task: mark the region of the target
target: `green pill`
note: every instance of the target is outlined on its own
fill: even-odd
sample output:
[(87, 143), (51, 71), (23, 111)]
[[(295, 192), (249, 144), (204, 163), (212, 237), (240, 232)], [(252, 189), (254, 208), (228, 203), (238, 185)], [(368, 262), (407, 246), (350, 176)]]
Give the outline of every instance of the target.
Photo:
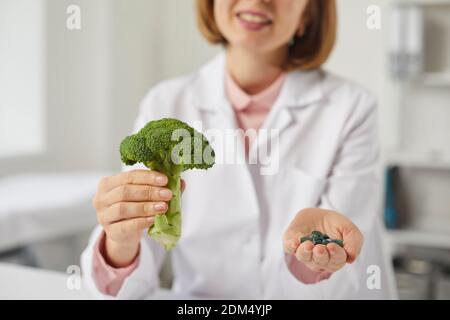
[(312, 238), (308, 236), (303, 236), (305, 237), (301, 237), (300, 240), (301, 243), (308, 241), (312, 241)]
[(305, 236), (300, 239), (301, 244), (302, 243), (306, 241), (311, 241), (315, 244), (313, 245), (321, 244), (326, 245), (329, 243), (335, 243), (340, 246), (343, 247), (344, 245), (342, 240), (335, 239), (331, 239), (328, 235), (322, 233), (322, 232), (316, 230), (312, 232), (310, 236)]
[(315, 235), (312, 236), (312, 241), (314, 244), (318, 244), (321, 243), (321, 240), (319, 236)]
[(312, 232), (311, 235), (314, 236), (322, 237), (324, 235), (319, 231), (316, 230)]

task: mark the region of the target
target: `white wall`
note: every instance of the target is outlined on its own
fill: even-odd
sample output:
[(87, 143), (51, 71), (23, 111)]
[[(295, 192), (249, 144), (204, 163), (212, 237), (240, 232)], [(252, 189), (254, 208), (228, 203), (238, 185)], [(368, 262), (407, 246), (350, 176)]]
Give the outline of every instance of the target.
[[(48, 155), (50, 162), (48, 168), (52, 170), (61, 170), (67, 168), (100, 168), (105, 160), (106, 147), (105, 142), (109, 130), (110, 116), (109, 110), (111, 86), (111, 70), (110, 40), (112, 36), (110, 27), (111, 11), (107, 0), (96, 0), (97, 1), (48, 1), (47, 11), (49, 16), (47, 20), (48, 45), (48, 133), (49, 151)], [(82, 11), (82, 21), (81, 30), (69, 30), (65, 27), (67, 18), (66, 9), (71, 4), (79, 4)]]
[(195, 69), (213, 56), (220, 50), (220, 46), (212, 46), (208, 44), (201, 34), (197, 27), (194, 4), (195, 0), (180, 1), (178, 0), (164, 0), (159, 6), (160, 17), (158, 27), (159, 40), (158, 45), (161, 50), (159, 58), (160, 73), (163, 78), (172, 77), (195, 70)]
[(20, 0), (1, 0), (0, 5), (0, 146), (0, 157), (9, 157), (13, 155), (18, 155), (38, 153), (43, 151), (45, 146), (44, 122), (45, 102), (45, 83), (43, 79), (45, 75), (45, 34), (44, 30), (45, 12), (43, 5), (43, 0), (36, 1)]
[[(108, 109), (111, 87), (109, 72), (110, 58), (110, 6), (107, 0), (91, 1), (87, 0), (69, 1), (65, 0), (55, 1), (46, 0), (41, 3), (46, 16), (45, 25), (46, 41), (42, 42), (46, 52), (45, 65), (47, 74), (40, 80), (46, 87), (45, 96), (46, 108), (45, 119), (46, 127), (45, 136), (47, 148), (45, 152), (33, 156), (2, 159), (0, 163), (3, 173), (10, 173), (32, 171), (48, 171), (90, 169), (102, 169), (106, 159), (106, 147), (105, 140), (108, 133), (109, 113)], [(66, 8), (71, 4), (79, 4), (82, 9), (82, 30), (71, 31), (66, 28)], [(33, 5), (35, 1), (25, 1), (26, 8)], [(35, 120), (32, 114), (23, 114), (22, 116)], [(23, 95), (27, 95), (29, 87), (25, 85)]]

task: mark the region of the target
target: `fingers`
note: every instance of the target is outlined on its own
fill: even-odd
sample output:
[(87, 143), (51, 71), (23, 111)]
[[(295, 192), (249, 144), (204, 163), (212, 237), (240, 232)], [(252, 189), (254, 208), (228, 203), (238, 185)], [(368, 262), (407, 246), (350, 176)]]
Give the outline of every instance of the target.
[(344, 248), (347, 254), (347, 262), (349, 263), (353, 263), (359, 255), (364, 241), (364, 238), (362, 234), (356, 226), (349, 231), (350, 232), (346, 232), (343, 234), (344, 242)]
[(305, 263), (309, 263), (312, 261), (312, 257), (314, 246), (314, 244), (310, 241), (305, 241), (307, 242), (303, 242), (299, 247), (296, 252), (296, 258), (300, 261), (304, 262)]
[(296, 253), (297, 249), (300, 245), (300, 238), (305, 235), (305, 234), (300, 231), (294, 226), (295, 220), (288, 226), (288, 227), (283, 236), (283, 246), (285, 253), (291, 255)]
[(131, 219), (133, 218), (148, 217), (154, 216), (158, 214), (162, 214), (166, 212), (168, 208), (168, 204), (165, 202), (118, 202), (107, 208), (103, 213), (99, 214), (99, 223), (105, 226), (119, 221)]
[(106, 198), (104, 201), (104, 206), (110, 206), (114, 204), (119, 202), (154, 201), (169, 201), (172, 197), (172, 193), (170, 189), (145, 185), (122, 185), (117, 187), (108, 193)]
[[(356, 225), (351, 222), (347, 217), (336, 212), (313, 208), (303, 210), (295, 217), (286, 230), (284, 237), (284, 249), (286, 253), (292, 253), (294, 249), (297, 260), (305, 263), (311, 269), (317, 271), (329, 271), (333, 272), (343, 267), (347, 262), (351, 263), (359, 256), (363, 243), (363, 236)], [(330, 243), (326, 245), (318, 243), (314, 246), (314, 244), (308, 241), (301, 244), (295, 249), (295, 244), (291, 239), (298, 238), (299, 234), (308, 235), (314, 230), (323, 230), (333, 239), (343, 240), (344, 248), (335, 243)]]
[(318, 272), (321, 271), (334, 272), (340, 269), (345, 265), (347, 258), (345, 250), (341, 247), (333, 243), (327, 244), (327, 246), (323, 245), (315, 245), (310, 241), (306, 241), (299, 246), (295, 254), (296, 258), (300, 261), (304, 263), (311, 269)]
[(326, 268), (328, 265), (330, 260), (330, 256), (326, 246), (324, 245), (315, 245), (313, 249), (312, 261), (313, 261), (315, 265), (322, 269)]
[(290, 255), (291, 255), (295, 253), (300, 244), (300, 241), (296, 238), (285, 238), (283, 242), (284, 252)]
[(347, 255), (345, 250), (337, 244), (331, 243), (326, 245), (330, 256), (330, 261), (328, 267), (329, 271), (335, 272), (341, 268), (345, 265), (347, 259)]
[(144, 218), (139, 218), (121, 221), (116, 223), (111, 224), (104, 228), (107, 234), (114, 234), (122, 240), (126, 240), (129, 237), (133, 236), (142, 231), (146, 229), (153, 225), (155, 217), (148, 217)]
[(184, 191), (186, 187), (186, 183), (182, 178), (180, 182), (181, 186), (180, 185), (181, 192), (185, 192)]
[(168, 177), (163, 174), (153, 170), (132, 170), (134, 171), (123, 172), (117, 175), (103, 178), (100, 182), (99, 189), (104, 192), (108, 192), (122, 185), (149, 185), (162, 187), (167, 185), (168, 181)]

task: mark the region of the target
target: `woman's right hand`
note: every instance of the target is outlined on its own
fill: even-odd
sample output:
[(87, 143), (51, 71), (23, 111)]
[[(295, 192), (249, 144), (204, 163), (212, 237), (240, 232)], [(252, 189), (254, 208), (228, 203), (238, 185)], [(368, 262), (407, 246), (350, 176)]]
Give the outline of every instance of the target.
[(156, 171), (144, 170), (135, 170), (121, 173), (115, 176), (105, 177), (100, 181), (97, 192), (93, 200), (93, 205), (97, 213), (97, 219), (102, 226), (106, 234), (103, 254), (108, 263), (114, 267), (125, 267), (131, 264), (139, 252), (139, 245), (143, 231), (153, 225), (155, 215), (164, 214), (168, 208), (168, 202), (172, 197), (171, 189), (165, 188), (168, 182), (167, 176)]

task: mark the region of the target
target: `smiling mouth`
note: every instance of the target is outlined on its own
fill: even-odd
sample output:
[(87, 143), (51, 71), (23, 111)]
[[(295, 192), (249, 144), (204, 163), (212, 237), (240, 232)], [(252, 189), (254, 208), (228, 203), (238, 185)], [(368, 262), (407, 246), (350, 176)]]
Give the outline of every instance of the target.
[(264, 25), (268, 25), (272, 23), (272, 20), (262, 14), (260, 14), (249, 12), (241, 12), (236, 15), (238, 19), (244, 22), (253, 24)]

